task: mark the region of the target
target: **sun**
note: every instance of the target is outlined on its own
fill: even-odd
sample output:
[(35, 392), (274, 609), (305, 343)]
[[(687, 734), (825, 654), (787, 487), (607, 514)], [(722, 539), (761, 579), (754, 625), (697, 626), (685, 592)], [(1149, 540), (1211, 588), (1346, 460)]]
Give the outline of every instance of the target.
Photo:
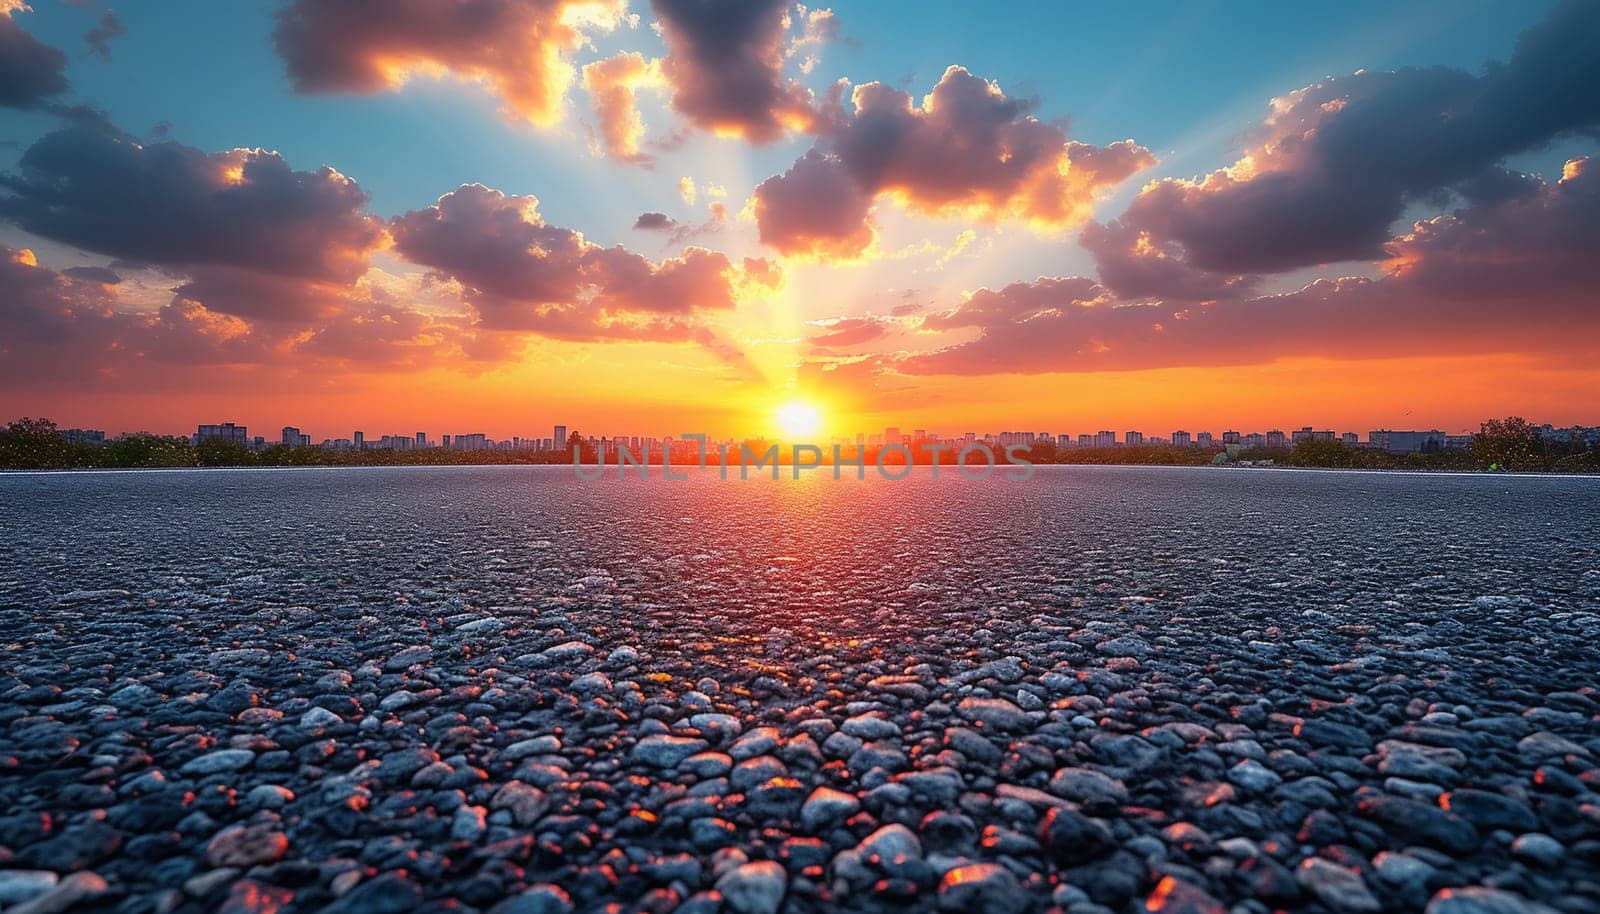
[(776, 411), (776, 419), (779, 432), (787, 439), (801, 443), (810, 443), (809, 439), (820, 431), (822, 422), (820, 411), (812, 404), (801, 401), (790, 401), (778, 407)]

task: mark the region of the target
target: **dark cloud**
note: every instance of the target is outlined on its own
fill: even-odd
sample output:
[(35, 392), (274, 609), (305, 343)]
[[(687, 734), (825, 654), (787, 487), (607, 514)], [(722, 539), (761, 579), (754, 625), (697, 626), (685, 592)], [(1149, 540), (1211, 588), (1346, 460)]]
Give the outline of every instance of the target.
[(309, 322), (339, 313), (347, 303), (350, 291), (346, 284), (316, 281), (294, 276), (284, 276), (228, 267), (206, 265), (190, 268), (188, 278), (174, 289), (174, 294), (181, 299), (200, 304), (213, 312), (264, 321)]
[(349, 282), (365, 271), (368, 253), (381, 241), (382, 224), (362, 211), (368, 198), (354, 181), (327, 167), (312, 171), (294, 171), (277, 152), (241, 149), (212, 154), (173, 142), (144, 145), (88, 127), (69, 127), (42, 138), (22, 155), (18, 173), (0, 176), (0, 216), (36, 235), (127, 260), (172, 267), (220, 266), (320, 281)]
[[(1386, 247), (1385, 271), (1397, 282), (1430, 296), (1455, 299), (1535, 300), (1545, 296), (1557, 301), (1592, 294), (1600, 281), (1600, 168), (1593, 159), (1579, 158), (1566, 163), (1562, 179), (1550, 184), (1533, 177), (1524, 191), (1416, 223), (1411, 232), (1393, 239)], [(1590, 321), (1600, 315), (1600, 308), (1591, 308)]]
[(296, 91), (372, 93), (396, 88), (414, 75), (451, 74), (463, 80), (484, 83), (503, 99), (508, 115), (543, 126), (560, 121), (566, 90), (576, 77), (568, 55), (585, 44), (587, 31), (611, 28), (626, 11), (626, 0), (306, 0), (295, 0), (280, 10), (274, 40)]
[(557, 338), (585, 340), (603, 339), (694, 340), (700, 312), (733, 309), (741, 284), (770, 285), (776, 276), (765, 261), (748, 261), (736, 268), (724, 254), (691, 247), (679, 257), (653, 261), (621, 247), (606, 248), (587, 241), (579, 232), (545, 223), (532, 196), (512, 196), (478, 185), (464, 185), (427, 208), (403, 214), (391, 223), (397, 251), (408, 259), (460, 283), (487, 328), (525, 330)]
[(654, 211), (641, 214), (636, 220), (633, 226), (634, 230), (671, 232), (679, 228), (682, 224), (663, 213)]
[(1089, 223), (1080, 234), (1079, 242), (1095, 259), (1102, 281), (1127, 298), (1165, 298), (1196, 301), (1235, 297), (1250, 290), (1258, 281), (1256, 276), (1210, 272), (1190, 264), (1181, 245), (1130, 225), (1124, 220), (1107, 224)]
[(24, 109), (38, 108), (49, 99), (66, 91), (69, 86), (65, 74), (67, 56), (57, 49), (41, 42), (14, 21), (14, 11), (10, 14), (0, 5), (0, 106)]
[(1494, 203), (1419, 222), (1410, 233), (1390, 241), (1381, 277), (1319, 280), (1295, 292), (1198, 304), (1179, 301), (1128, 301), (1088, 278), (1047, 278), (976, 292), (955, 309), (925, 317), (922, 328), (935, 331), (977, 330), (977, 337), (895, 362), (895, 369), (908, 374), (1034, 373), (1263, 363), (1288, 356), (1354, 359), (1428, 354), (1506, 352), (1594, 352), (1600, 337), (1600, 310), (1593, 306), (1592, 291), (1600, 280), (1600, 260), (1591, 255), (1600, 245), (1600, 176), (1587, 160), (1573, 160), (1561, 181)]
[(242, 320), (209, 313), (197, 304), (176, 301), (153, 311), (120, 307), (110, 286), (98, 281), (66, 275), (37, 264), (31, 252), (0, 246), (0, 287), (8, 290), (0, 299), (0, 377), (10, 389), (117, 389), (140, 383), (152, 367), (205, 365), (261, 359), (265, 351)]
[[(1108, 281), (1126, 295), (1161, 294), (1164, 286), (1206, 286), (1188, 271), (1216, 274), (1211, 283), (1249, 274), (1382, 256), (1392, 226), (1409, 203), (1432, 199), (1450, 188), (1481, 195), (1507, 191), (1506, 176), (1493, 171), (1505, 157), (1542, 146), (1563, 134), (1600, 126), (1600, 54), (1600, 4), (1578, 0), (1560, 5), (1543, 21), (1522, 35), (1509, 62), (1487, 66), (1479, 75), (1443, 67), (1361, 72), (1320, 82), (1273, 101), (1270, 116), (1256, 129), (1244, 156), (1236, 164), (1195, 181), (1168, 179), (1147, 186), (1122, 217), (1090, 241)], [(1154, 259), (1169, 259), (1167, 266), (1140, 262)]]
[[(696, 127), (762, 144), (780, 139), (788, 130), (812, 131), (818, 126), (820, 116), (809, 91), (784, 75), (788, 0), (651, 0), (651, 6), (669, 51), (662, 70), (672, 91), (671, 107)], [(834, 29), (830, 16), (820, 27)]]
[(961, 217), (982, 222), (1020, 221), (1043, 230), (1059, 230), (1088, 220), (1095, 196), (1155, 162), (1148, 151), (1128, 140), (1102, 148), (1068, 140), (1062, 129), (1034, 118), (1030, 101), (1008, 97), (993, 83), (952, 65), (919, 106), (909, 94), (877, 82), (855, 87), (852, 112), (786, 173), (763, 182), (755, 192), (755, 209), (762, 239), (782, 252), (841, 257), (857, 255), (867, 250), (873, 236), (869, 215), (873, 201), (884, 196), (918, 214)]
[(0, 247), (0, 354), (0, 380), (8, 390), (59, 390), (83, 393), (171, 388), (192, 391), (196, 384), (216, 385), (233, 378), (254, 378), (254, 383), (284, 383), (292, 377), (325, 379), (327, 369), (370, 371), (412, 370), (442, 364), (469, 369), (474, 362), (503, 358), (515, 348), (517, 337), (483, 331), (466, 314), (439, 314), (353, 289), (333, 309), (292, 322), (276, 309), (264, 319), (222, 313), (209, 308), (185, 287), (159, 308), (119, 300), (117, 290), (98, 267), (57, 271), (38, 264), (31, 251)]
[(122, 277), (113, 269), (104, 267), (82, 266), (65, 269), (61, 271), (62, 275), (75, 279), (80, 279), (107, 285), (116, 285), (122, 281)]
[(103, 12), (101, 19), (82, 36), (91, 52), (106, 60), (111, 58), (110, 42), (126, 33), (126, 28), (112, 9), (108, 9)]
[(698, 224), (686, 224), (659, 212), (649, 212), (639, 215), (633, 226), (634, 230), (654, 232), (664, 235), (668, 245), (680, 245), (692, 240), (715, 234), (726, 225), (726, 214), (722, 203), (711, 203), (711, 213), (707, 220)]
[(861, 189), (839, 158), (812, 148), (782, 175), (768, 178), (755, 188), (754, 209), (761, 241), (783, 254), (845, 260), (864, 253), (875, 239), (875, 231), (869, 219), (873, 202), (871, 192)]

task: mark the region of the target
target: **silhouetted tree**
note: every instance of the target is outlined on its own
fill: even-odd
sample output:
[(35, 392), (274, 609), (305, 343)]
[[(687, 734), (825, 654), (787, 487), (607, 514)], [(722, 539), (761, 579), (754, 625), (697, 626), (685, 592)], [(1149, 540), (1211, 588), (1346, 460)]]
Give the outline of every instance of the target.
[(1502, 420), (1487, 420), (1481, 424), (1479, 433), (1473, 439), (1472, 456), (1480, 467), (1485, 469), (1496, 468), (1516, 470), (1540, 470), (1548, 467), (1543, 438), (1538, 429), (1522, 418), (1513, 416)]
[(47, 419), (34, 419), (25, 417), (9, 424), (0, 435), (0, 465), (26, 469), (44, 469), (70, 466), (74, 448), (61, 436), (55, 423)]
[(196, 448), (197, 457), (199, 465), (208, 467), (241, 466), (249, 465), (252, 461), (250, 452), (246, 446), (242, 443), (221, 438), (210, 438), (201, 442)]

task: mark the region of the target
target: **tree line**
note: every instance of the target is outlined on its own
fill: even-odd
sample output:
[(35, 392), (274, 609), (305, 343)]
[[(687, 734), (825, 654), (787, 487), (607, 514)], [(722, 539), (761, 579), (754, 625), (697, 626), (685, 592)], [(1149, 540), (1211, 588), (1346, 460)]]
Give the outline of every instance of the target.
[[(1587, 444), (1578, 433), (1565, 442), (1544, 437), (1539, 428), (1519, 417), (1483, 422), (1469, 449), (1400, 454), (1323, 439), (1301, 440), (1289, 448), (1248, 448), (1229, 454), (1226, 449), (1145, 445), (1104, 448), (1059, 448), (1047, 443), (1036, 444), (1022, 455), (1035, 464), (1103, 464), (1202, 465), (1246, 461), (1315, 468), (1600, 473), (1600, 443)], [(361, 450), (269, 445), (258, 450), (217, 437), (194, 445), (187, 438), (139, 433), (119, 437), (98, 445), (72, 442), (48, 419), (22, 418), (0, 429), (0, 470), (124, 468), (563, 464), (572, 462), (572, 452), (442, 449), (398, 450), (369, 447)], [(598, 461), (598, 442), (574, 432), (568, 445), (578, 447), (585, 462)], [(930, 463), (933, 455), (912, 449), (914, 463)], [(938, 456), (942, 464), (953, 465), (956, 457), (947, 451)], [(903, 463), (903, 456), (893, 454), (888, 463)], [(1006, 462), (998, 448), (996, 462)]]

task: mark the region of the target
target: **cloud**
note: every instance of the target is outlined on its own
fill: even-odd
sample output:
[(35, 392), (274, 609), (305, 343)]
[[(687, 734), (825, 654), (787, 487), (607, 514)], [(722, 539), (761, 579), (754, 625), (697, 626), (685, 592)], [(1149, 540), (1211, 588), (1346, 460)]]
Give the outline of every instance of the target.
[(826, 349), (855, 347), (882, 338), (888, 331), (889, 325), (883, 320), (873, 317), (840, 318), (822, 325), (823, 331), (808, 338), (807, 342), (814, 349)]
[(647, 212), (640, 215), (632, 226), (634, 230), (662, 233), (670, 244), (677, 245), (690, 240), (715, 233), (722, 229), (726, 221), (725, 208), (719, 203), (711, 203), (710, 208), (710, 216), (706, 221), (697, 225), (684, 223), (661, 212)]
[(1306, 266), (1381, 257), (1392, 226), (1409, 203), (1434, 199), (1449, 189), (1479, 194), (1506, 175), (1496, 166), (1508, 156), (1541, 147), (1563, 134), (1600, 126), (1600, 57), (1592, 52), (1600, 37), (1600, 5), (1582, 1), (1564, 3), (1520, 37), (1509, 62), (1487, 66), (1479, 75), (1444, 67), (1359, 72), (1325, 80), (1276, 99), (1238, 162), (1196, 180), (1166, 179), (1147, 186), (1118, 221), (1086, 238), (1109, 282), (1127, 295), (1164, 294), (1163, 288), (1201, 287), (1189, 296), (1205, 296), (1206, 283)]
[(0, 376), (11, 389), (36, 389), (49, 387), (106, 388), (136, 382), (149, 364), (207, 365), (239, 358), (257, 359), (261, 352), (242, 321), (206, 312), (201, 306), (175, 302), (154, 311), (122, 308), (111, 285), (93, 279), (60, 273), (38, 264), (31, 251), (0, 246), (0, 286), (8, 291), (0, 300)]
[(870, 219), (873, 197), (853, 179), (844, 163), (837, 157), (812, 148), (782, 175), (770, 177), (756, 187), (753, 198), (753, 209), (762, 243), (785, 255), (823, 259), (851, 259), (867, 252), (877, 236)]
[(15, 22), (15, 13), (30, 9), (24, 4), (6, 2), (0, 4), (0, 106), (24, 109), (38, 108), (47, 100), (66, 91), (70, 87), (64, 73), (68, 60), (62, 51), (41, 42)]
[(638, 217), (633, 226), (634, 230), (653, 231), (664, 231), (669, 232), (674, 231), (681, 227), (681, 223), (665, 214), (660, 212), (645, 212)]
[(1600, 283), (1600, 199), (1600, 167), (1588, 157), (1567, 161), (1560, 181), (1548, 184), (1536, 177), (1524, 176), (1523, 191), (1415, 223), (1411, 231), (1387, 243), (1384, 269), (1394, 281), (1430, 295), (1460, 300), (1557, 299), (1590, 294)]
[(377, 289), (350, 288), (331, 310), (291, 321), (276, 311), (269, 318), (242, 317), (213, 310), (181, 288), (168, 303), (158, 306), (119, 300), (115, 274), (93, 267), (58, 271), (39, 265), (31, 251), (0, 246), (0, 286), (8, 291), (0, 300), (0, 380), (8, 390), (59, 390), (87, 393), (168, 388), (193, 392), (197, 384), (216, 385), (231, 377), (252, 377), (259, 383), (283, 384), (296, 377), (323, 384), (329, 371), (398, 371), (447, 364), (460, 368), (507, 357), (516, 348), (515, 336), (482, 330), (466, 314), (437, 313), (391, 300)]
[(105, 285), (115, 285), (121, 282), (122, 278), (115, 270), (105, 267), (81, 266), (64, 269), (60, 273), (70, 278), (86, 280)]
[(665, 86), (659, 61), (648, 60), (638, 52), (626, 52), (587, 64), (582, 69), (583, 84), (595, 113), (600, 122), (601, 134), (606, 149), (613, 158), (629, 164), (648, 164), (651, 158), (640, 151), (646, 129), (635, 101), (635, 93), (642, 88), (659, 88)]
[(1592, 304), (1592, 290), (1600, 281), (1600, 261), (1591, 255), (1600, 245), (1600, 171), (1583, 158), (1567, 163), (1562, 180), (1519, 195), (1416, 223), (1412, 231), (1389, 242), (1382, 277), (1319, 280), (1291, 293), (1197, 304), (1179, 301), (1130, 301), (1088, 278), (1045, 278), (977, 291), (955, 308), (925, 316), (922, 329), (939, 332), (978, 332), (974, 338), (898, 360), (894, 369), (909, 374), (1033, 373), (1262, 363), (1295, 356), (1356, 359), (1427, 354), (1507, 352), (1594, 353), (1600, 334), (1600, 312)]
[(141, 145), (127, 138), (82, 126), (63, 129), (41, 138), (23, 154), (16, 174), (0, 175), (0, 216), (36, 235), (126, 260), (177, 268), (219, 266), (327, 282), (350, 282), (366, 269), (367, 255), (382, 241), (382, 223), (362, 211), (368, 198), (355, 182), (329, 167), (295, 172), (279, 154), (252, 148), (209, 153), (174, 142)]
[(82, 36), (90, 51), (104, 60), (110, 60), (111, 56), (110, 42), (126, 33), (126, 28), (112, 9), (108, 9), (103, 12), (101, 19)]
[(452, 76), (463, 81), (481, 83), (502, 100), (508, 118), (548, 127), (561, 121), (567, 89), (576, 78), (570, 55), (588, 43), (590, 33), (614, 29), (626, 14), (626, 0), (457, 0), (443, 3), (432, 0), (295, 0), (280, 10), (274, 40), (296, 92), (344, 92), (366, 94), (395, 89), (416, 76)]
[[(651, 5), (668, 50), (662, 69), (672, 92), (671, 107), (695, 127), (762, 145), (781, 139), (787, 131), (810, 132), (817, 128), (820, 118), (810, 91), (784, 74), (786, 29), (791, 25), (787, 0), (651, 0)], [(820, 32), (808, 47), (823, 40)]]
[(769, 283), (775, 269), (764, 261), (747, 261), (736, 267), (724, 254), (691, 247), (679, 257), (653, 261), (621, 247), (603, 247), (589, 242), (577, 231), (547, 224), (539, 214), (536, 197), (509, 195), (477, 184), (462, 186), (440, 198), (435, 205), (397, 217), (390, 226), (398, 253), (460, 283), (486, 328), (517, 329), (569, 340), (634, 339), (665, 341), (697, 339), (700, 314), (735, 308), (741, 287)]
[(786, 58), (800, 58), (799, 69), (806, 74), (811, 73), (820, 61), (819, 57), (822, 47), (839, 39), (841, 30), (838, 18), (830, 9), (808, 9), (803, 3), (795, 6), (795, 17), (799, 23), (799, 33), (790, 40), (783, 53)]
[(190, 268), (187, 279), (173, 289), (178, 298), (201, 305), (213, 312), (264, 321), (307, 322), (337, 314), (345, 307), (350, 293), (349, 284), (311, 280), (295, 276), (285, 276), (223, 266), (204, 265)]
[(1031, 102), (1006, 96), (998, 85), (952, 65), (919, 105), (906, 93), (877, 82), (858, 86), (852, 93), (853, 112), (787, 172), (759, 184), (752, 203), (763, 241), (784, 253), (834, 257), (860, 256), (874, 239), (869, 215), (874, 202), (886, 198), (914, 213), (991, 223), (1021, 221), (1040, 231), (1059, 231), (1088, 220), (1096, 196), (1154, 162), (1153, 155), (1129, 140), (1102, 147), (1068, 140), (1062, 129), (1032, 117)]

